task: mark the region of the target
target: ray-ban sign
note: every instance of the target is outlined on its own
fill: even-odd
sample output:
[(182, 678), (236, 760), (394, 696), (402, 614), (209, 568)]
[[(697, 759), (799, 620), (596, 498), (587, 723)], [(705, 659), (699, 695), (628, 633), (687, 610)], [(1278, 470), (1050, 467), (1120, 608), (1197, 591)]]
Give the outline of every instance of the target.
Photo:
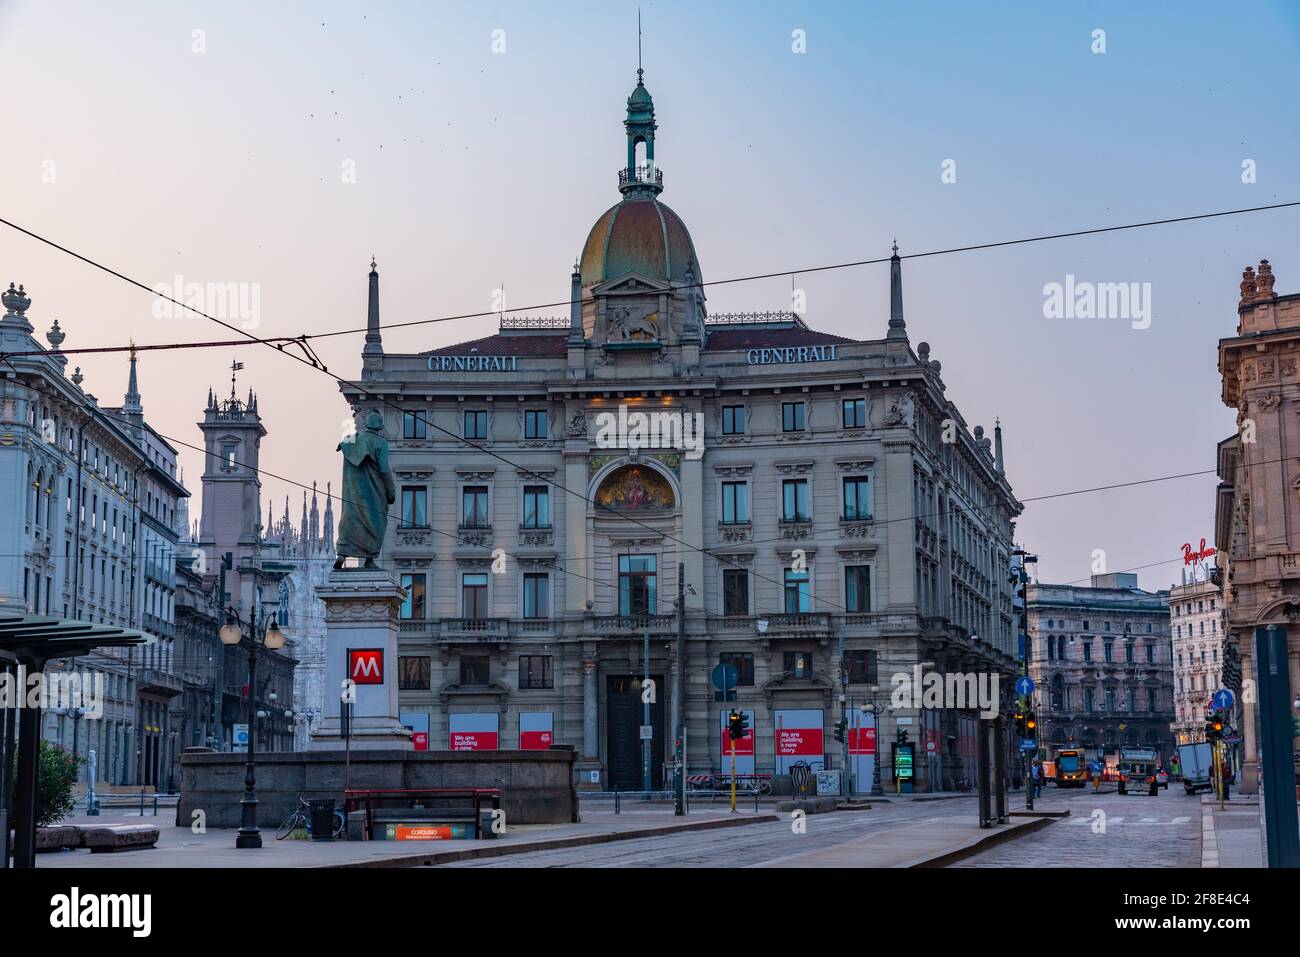
[(1206, 538), (1200, 540), (1200, 546), (1198, 550), (1193, 550), (1191, 543), (1185, 543), (1181, 546), (1185, 566), (1195, 563), (1203, 562), (1216, 555), (1216, 548), (1207, 545)]

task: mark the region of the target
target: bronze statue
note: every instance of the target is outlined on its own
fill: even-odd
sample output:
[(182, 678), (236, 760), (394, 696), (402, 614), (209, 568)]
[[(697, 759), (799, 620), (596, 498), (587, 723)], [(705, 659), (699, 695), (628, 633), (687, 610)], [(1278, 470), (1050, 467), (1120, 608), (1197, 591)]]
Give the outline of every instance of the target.
[(337, 560), (333, 568), (340, 569), (346, 557), (364, 559), (364, 568), (375, 568), (374, 559), (380, 554), (388, 520), (388, 508), (396, 499), (396, 489), (388, 465), (388, 444), (383, 435), (383, 419), (379, 412), (371, 411), (366, 420), (365, 430), (343, 440), (337, 448), (343, 452), (344, 459), (341, 518), (337, 543)]

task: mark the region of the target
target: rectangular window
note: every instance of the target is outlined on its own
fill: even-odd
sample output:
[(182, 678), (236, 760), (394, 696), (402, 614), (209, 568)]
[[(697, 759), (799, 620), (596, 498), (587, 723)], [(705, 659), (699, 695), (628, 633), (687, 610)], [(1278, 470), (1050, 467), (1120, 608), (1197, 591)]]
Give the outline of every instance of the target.
[(519, 659), (519, 689), (553, 689), (552, 657), (548, 655), (521, 655)]
[(1133, 641), (1128, 641), (1125, 645), (1125, 659), (1126, 663), (1133, 663), (1135, 660), (1135, 647)]
[(401, 506), (402, 526), (407, 527), (427, 527), (427, 489), (422, 486), (403, 486), (401, 496)]
[(486, 410), (465, 410), (464, 415), (464, 439), (486, 439), (488, 427), (488, 414)]
[(789, 522), (810, 522), (809, 511), (809, 493), (807, 480), (799, 479), (795, 480), (782, 480), (782, 521)]
[(400, 575), (400, 585), (406, 590), (407, 594), (401, 605), (400, 618), (410, 620), (423, 620), (425, 616), (425, 600), (426, 578), (425, 574), (405, 574)]
[(427, 422), (424, 413), (415, 411), (404, 411), (403, 416), (403, 438), (410, 439), (422, 439), (427, 437)]
[(463, 573), (462, 578), (462, 595), (463, 617), (467, 619), (479, 619), (486, 618), (488, 610), (487, 604), (488, 576), (484, 574), (472, 573)]
[(786, 613), (806, 613), (811, 611), (811, 595), (809, 575), (807, 571), (797, 572), (787, 567), (784, 571), (784, 609)]
[(460, 685), (485, 686), (490, 683), (490, 660), (488, 656), (466, 656), (460, 657)]
[(812, 678), (812, 656), (809, 652), (797, 651), (786, 651), (783, 655), (783, 669), (788, 676), (794, 678)]
[(233, 470), (236, 466), (236, 462), (235, 458), (237, 450), (237, 446), (233, 444), (225, 444), (222, 449), (222, 455), (223, 467), (228, 470)]
[(787, 402), (782, 404), (782, 417), (783, 431), (788, 432), (801, 431), (805, 430), (805, 404), (801, 402)]
[(484, 486), (464, 486), (462, 496), (462, 526), (468, 528), (481, 528), (490, 526), (488, 511), (488, 488)]
[(877, 652), (868, 650), (851, 650), (845, 652), (844, 663), (847, 683), (854, 684), (874, 684), (878, 682), (877, 663)]
[(1146, 648), (1146, 662), (1149, 664), (1155, 664), (1155, 646), (1151, 643), (1147, 643)]
[(619, 559), (619, 614), (624, 616), (655, 614), (657, 581), (656, 556), (621, 555)]
[(1104, 641), (1103, 651), (1105, 663), (1111, 663), (1113, 660), (1113, 641), (1108, 639)]
[(1094, 691), (1091, 687), (1084, 690), (1085, 706), (1084, 710), (1087, 712), (1094, 712)]
[(1086, 662), (1092, 662), (1092, 641), (1085, 641), (1083, 644), (1083, 660)]
[(524, 486), (523, 524), (524, 528), (549, 528), (551, 525), (549, 513), (549, 495), (548, 486)]
[(748, 493), (748, 484), (744, 482), (723, 482), (722, 487), (722, 520), (724, 524), (732, 524), (745, 523), (749, 522)]
[(871, 611), (870, 592), (870, 566), (845, 566), (845, 595), (846, 611), (852, 613), (864, 613)]
[(1147, 694), (1147, 712), (1153, 712), (1157, 711), (1157, 689), (1148, 687), (1146, 690)]
[(399, 661), (399, 690), (431, 690), (431, 659), (426, 656), (400, 656)]
[(719, 654), (719, 664), (731, 664), (736, 669), (738, 677), (736, 687), (753, 687), (755, 682), (754, 655), (749, 652), (729, 652)]
[(406, 589), (407, 597), (403, 599), (400, 614), (405, 619), (421, 622), (424, 618), (424, 575), (402, 575), (402, 588)]
[(866, 427), (866, 404), (864, 398), (850, 398), (842, 400), (843, 428), (848, 429), (860, 429)]
[(523, 617), (529, 619), (545, 619), (549, 617), (549, 576), (545, 573), (526, 573), (523, 578), (524, 599), (523, 604)]
[(843, 519), (848, 520), (867, 520), (871, 518), (871, 505), (869, 483), (869, 477), (846, 477), (843, 481)]
[(738, 435), (745, 433), (745, 406), (723, 406), (722, 411), (722, 434), (727, 435)]
[(537, 410), (531, 409), (524, 412), (525, 439), (544, 439), (548, 437), (548, 413), (544, 410)]
[(747, 571), (743, 569), (723, 569), (723, 614), (730, 616), (744, 616), (749, 614), (749, 576)]

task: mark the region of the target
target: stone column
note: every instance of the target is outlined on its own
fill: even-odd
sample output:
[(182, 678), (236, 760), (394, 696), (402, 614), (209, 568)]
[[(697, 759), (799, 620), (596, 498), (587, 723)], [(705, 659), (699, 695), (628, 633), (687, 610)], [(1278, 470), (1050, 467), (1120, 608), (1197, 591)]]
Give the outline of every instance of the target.
[(582, 662), (583, 672), (583, 760), (596, 761), (599, 755), (598, 738), (598, 700), (597, 677), (597, 660), (593, 657), (584, 657)]
[[(351, 749), (413, 749), (410, 732), (400, 723), (398, 699), (397, 621), (399, 608), (405, 593), (389, 571), (377, 569), (337, 569), (316, 591), (326, 606), (325, 673), (325, 713), (308, 746), (310, 750), (342, 750), (346, 745), (341, 735), (340, 694), (346, 679), (354, 680), (355, 701), (352, 712)], [(349, 652), (371, 652), (361, 657)]]
[(1241, 780), (1237, 783), (1240, 794), (1258, 794), (1259, 771), (1258, 760), (1258, 743), (1255, 731), (1256, 725), (1256, 693), (1246, 694), (1246, 688), (1254, 688), (1256, 680), (1254, 658), (1254, 635), (1252, 628), (1238, 638), (1238, 646), (1244, 685), (1241, 704), (1243, 742)]

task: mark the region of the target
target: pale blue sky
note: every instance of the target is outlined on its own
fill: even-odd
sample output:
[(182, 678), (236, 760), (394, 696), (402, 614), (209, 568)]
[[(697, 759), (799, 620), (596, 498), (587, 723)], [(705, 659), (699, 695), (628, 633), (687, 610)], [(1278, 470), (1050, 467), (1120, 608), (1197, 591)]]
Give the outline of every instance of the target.
[[(636, 78), (636, 3), (99, 3), (0, 0), (0, 67), (4, 72), (3, 215), (151, 283), (187, 280), (260, 283), (263, 336), (363, 325), (369, 255), (380, 260), (385, 322), (484, 310), (503, 281), (512, 307), (567, 298), (569, 267), (595, 217), (616, 200), (625, 100)], [(646, 82), (656, 101), (664, 198), (690, 226), (706, 280), (885, 255), (894, 235), (904, 253), (1094, 226), (1300, 199), (1295, 96), (1300, 87), (1300, 4), (958, 3), (643, 3)], [(970, 425), (1004, 422), (1009, 476), (1021, 497), (1207, 468), (1234, 421), (1219, 399), (1215, 341), (1234, 332), (1240, 268), (1268, 257), (1282, 293), (1300, 291), (1300, 211), (1286, 211), (907, 262), (903, 276), (911, 341), (927, 341)], [(1094, 549), (1104, 548), (1112, 571), (1177, 557), (1182, 541), (1212, 536), (1213, 476), (1028, 505), (1019, 530), (1047, 581), (1085, 579)], [(6, 230), (0, 233), (0, 280), (26, 283), (40, 331), (58, 316), (72, 346), (227, 337), (202, 319), (155, 319), (149, 296)], [(263, 467), (308, 482), (337, 476), (334, 433), (347, 408), (326, 378), (258, 347), (239, 351), (269, 427)], [(147, 415), (162, 432), (194, 442), (208, 385), (223, 387), (232, 353), (227, 350), (144, 357), (139, 370)], [(849, 336), (883, 336), (889, 304), (884, 266), (801, 277), (811, 326)], [(1042, 287), (1070, 275), (1086, 281), (1151, 283), (1155, 321), (1144, 331), (1118, 320), (1045, 320)], [(488, 333), (492, 320), (469, 320), (387, 333), (387, 349), (417, 351)], [(788, 279), (712, 289), (713, 311), (783, 308)], [(84, 359), (88, 390), (116, 405), (126, 383), (124, 357)], [(361, 341), (330, 339), (320, 350), (333, 371), (354, 375)], [(1146, 587), (1166, 586), (1179, 575), (1177, 561), (1140, 573)], [(201, 456), (185, 453), (186, 477), (197, 492)], [(1241, 183), (1242, 160), (1256, 160), (1258, 182)], [(791, 52), (792, 30), (806, 30), (807, 53)], [(1106, 30), (1106, 53), (1089, 51), (1095, 28)], [(941, 183), (941, 163), (956, 161), (957, 183)], [(286, 487), (268, 480), (264, 496), (282, 502)], [(356, 161), (356, 183), (340, 182), (344, 161)], [(193, 30), (205, 30), (206, 53), (192, 53)], [(493, 30), (505, 30), (505, 53), (492, 53)]]

